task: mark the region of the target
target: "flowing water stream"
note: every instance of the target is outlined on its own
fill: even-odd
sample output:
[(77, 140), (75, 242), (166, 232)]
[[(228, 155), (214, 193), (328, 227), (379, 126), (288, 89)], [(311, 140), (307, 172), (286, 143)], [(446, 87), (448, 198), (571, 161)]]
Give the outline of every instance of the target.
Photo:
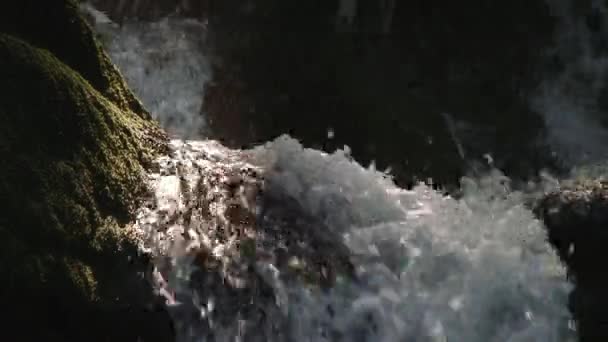
[[(527, 192), (511, 190), (509, 178), (496, 170), (475, 178), (462, 179), (462, 195), (457, 200), (422, 184), (410, 190), (399, 189), (386, 174), (357, 164), (349, 155), (348, 147), (330, 154), (305, 148), (287, 135), (248, 151), (230, 150), (197, 134), (205, 129), (199, 114), (202, 87), (211, 75), (201, 47), (184, 33), (200, 24), (173, 19), (151, 24), (127, 24), (119, 29), (100, 17), (98, 30), (113, 30), (107, 49), (141, 99), (176, 138), (171, 143), (172, 153), (159, 159), (157, 170), (149, 175), (154, 195), (140, 211), (136, 227), (141, 235), (142, 248), (155, 256), (154, 281), (174, 317), (179, 341), (561, 341), (575, 341), (575, 334), (567, 304), (570, 288), (564, 269), (548, 242), (543, 228), (525, 203), (554, 185), (550, 182), (535, 185)], [(578, 166), (590, 159), (573, 159), (582, 156), (597, 161), (606, 155), (596, 147), (608, 134), (595, 123), (596, 102), (606, 68), (605, 58), (585, 46), (569, 51), (570, 41), (593, 41), (580, 23), (568, 23), (563, 1), (550, 1), (563, 25), (579, 27), (580, 31), (561, 30), (557, 53), (565, 57), (568, 67), (556, 77), (546, 82), (532, 102), (546, 117), (550, 143), (565, 162)], [(314, 253), (327, 256), (321, 263), (321, 276), (308, 281), (306, 270), (315, 259)], [(347, 267), (336, 266), (341, 256), (347, 258)], [(584, 97), (574, 95), (586, 89)]]

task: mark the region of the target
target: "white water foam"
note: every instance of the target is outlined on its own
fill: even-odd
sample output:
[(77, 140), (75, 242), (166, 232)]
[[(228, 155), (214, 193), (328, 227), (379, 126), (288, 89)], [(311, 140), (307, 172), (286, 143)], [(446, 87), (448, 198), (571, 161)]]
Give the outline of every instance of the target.
[[(201, 330), (214, 330), (215, 341), (233, 341), (258, 334), (260, 341), (513, 341), (573, 341), (574, 333), (569, 327), (567, 296), (570, 288), (561, 265), (547, 242), (542, 226), (524, 205), (524, 195), (509, 189), (507, 178), (497, 172), (480, 179), (468, 179), (463, 182), (463, 197), (458, 200), (445, 196), (422, 184), (410, 191), (397, 188), (383, 173), (361, 167), (344, 151), (328, 154), (305, 148), (289, 137), (282, 138), (250, 151), (231, 151), (210, 142), (192, 142), (192, 149), (182, 153), (184, 143), (174, 140), (172, 147), (176, 153), (159, 161), (173, 164), (202, 165), (208, 169), (240, 157), (251, 159), (264, 171), (268, 191), (287, 196), (297, 201), (308, 214), (317, 218), (348, 247), (358, 280), (339, 277), (334, 288), (324, 293), (301, 284), (284, 282), (270, 262), (258, 261), (257, 270), (274, 290), (279, 309), (270, 316), (288, 322), (281, 332), (264, 328), (245, 334), (238, 316), (235, 324), (223, 327), (209, 321), (214, 302), (200, 303), (198, 294), (190, 286), (190, 259), (185, 257), (187, 250), (202, 245), (210, 247), (218, 257), (224, 257), (225, 247), (178, 220), (165, 232), (158, 234), (153, 228), (160, 211), (178, 213), (182, 202), (179, 177), (170, 173), (154, 175), (151, 184), (156, 192), (158, 208), (143, 208), (138, 223), (150, 252), (169, 257), (172, 268), (164, 277), (157, 271), (155, 280), (173, 313), (183, 306), (192, 306), (202, 322), (198, 330), (191, 330), (183, 315), (173, 315), (178, 327), (188, 327), (179, 336), (182, 341), (204, 341), (209, 334)], [(131, 24), (118, 28), (106, 23), (115, 35), (107, 45), (111, 55), (142, 100), (168, 130), (183, 137), (196, 137), (203, 126), (199, 115), (203, 86), (210, 76), (205, 60), (178, 22), (167, 19), (154, 24)], [(556, 118), (564, 111), (546, 109), (548, 121), (556, 129), (562, 126)], [(216, 163), (200, 160), (200, 153), (213, 157)], [(185, 176), (189, 182), (201, 175), (193, 173)], [(557, 140), (564, 132), (554, 130)], [(187, 298), (176, 298), (176, 292)]]
[[(422, 184), (411, 191), (396, 188), (383, 174), (363, 168), (339, 151), (331, 155), (304, 148), (292, 139), (283, 137), (253, 151), (269, 167), (266, 177), (270, 190), (284, 192), (295, 199), (314, 216), (323, 218), (328, 228), (341, 235), (355, 257), (360, 283), (344, 282), (325, 295), (316, 294), (300, 289), (291, 289), (292, 298), (289, 306), (294, 341), (334, 340), (328, 336), (339, 334), (344, 341), (566, 341), (573, 336), (568, 331), (567, 293), (569, 289), (559, 262), (547, 242), (542, 226), (523, 205), (522, 194), (508, 190), (508, 178), (497, 173), (478, 180), (467, 180), (463, 183), (464, 197), (460, 200), (448, 198)], [(328, 312), (328, 304), (334, 314)]]
[[(206, 340), (204, 329), (215, 329), (215, 340), (227, 341), (247, 337), (259, 341), (557, 341), (574, 341), (574, 333), (569, 327), (570, 316), (567, 307), (567, 295), (570, 289), (562, 266), (548, 243), (541, 224), (525, 206), (523, 194), (509, 190), (508, 178), (497, 172), (481, 179), (463, 181), (463, 198), (455, 201), (422, 184), (410, 191), (397, 188), (385, 174), (361, 167), (343, 151), (330, 154), (304, 148), (295, 140), (285, 136), (251, 151), (231, 151), (211, 142), (190, 142), (185, 151), (183, 142), (173, 141), (172, 146), (177, 151), (161, 160), (176, 165), (197, 165), (209, 170), (241, 160), (251, 160), (264, 171), (265, 191), (294, 199), (304, 208), (306, 214), (319, 219), (328, 230), (327, 236), (338, 236), (350, 251), (357, 275), (356, 280), (339, 276), (334, 287), (326, 292), (298, 283), (284, 282), (270, 261), (257, 261), (257, 270), (275, 292), (277, 310), (272, 311), (272, 321), (285, 321), (281, 332), (268, 328), (245, 332), (237, 316), (229, 327), (210, 324), (202, 316), (198, 335), (182, 333), (182, 341)], [(162, 254), (172, 256), (173, 269), (168, 286), (188, 295), (186, 303), (175, 303), (169, 295), (169, 305), (193, 305), (204, 311), (205, 303), (196, 303), (199, 297), (194, 289), (189, 289), (188, 266), (191, 260), (182, 258), (188, 246), (212, 240), (195, 232), (188, 233), (190, 242), (167, 245), (166, 234), (179, 231), (178, 237), (192, 228), (177, 221), (164, 236), (147, 229), (148, 244)], [(178, 176), (166, 173), (155, 177), (154, 184), (158, 199), (158, 211), (178, 211), (180, 201)], [(142, 227), (152, 227), (144, 218), (156, 217), (153, 210), (145, 209), (146, 214), (139, 220)], [(182, 177), (189, 182), (200, 177), (200, 168)], [(213, 246), (219, 256), (228, 247)]]

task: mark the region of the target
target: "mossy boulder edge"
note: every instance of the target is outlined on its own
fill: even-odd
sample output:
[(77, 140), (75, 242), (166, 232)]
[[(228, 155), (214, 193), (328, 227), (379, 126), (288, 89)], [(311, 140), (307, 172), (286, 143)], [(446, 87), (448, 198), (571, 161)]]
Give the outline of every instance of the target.
[(141, 198), (146, 194), (145, 169), (156, 155), (166, 148), (166, 137), (135, 97), (96, 40), (90, 28), (79, 15), (75, 1), (44, 1), (26, 1), (4, 6), (0, 28), (0, 148), (0, 207), (0, 238), (3, 243), (0, 253), (0, 275), (4, 281), (0, 293), (9, 320), (4, 323), (32, 327), (21, 332), (20, 340), (47, 339), (69, 341), (133, 341), (137, 339), (166, 341), (171, 339), (167, 317), (146, 307), (153, 300), (152, 291), (138, 274), (147, 266), (140, 256), (128, 228)]
[(47, 0), (43, 1), (29, 0), (7, 2), (0, 5), (0, 31), (17, 37), (37, 47), (48, 50), (64, 63), (82, 75), (93, 87), (123, 110), (130, 110), (144, 118), (151, 118), (149, 114), (128, 86), (118, 70), (111, 61), (89, 25), (80, 15), (79, 2), (71, 0)]

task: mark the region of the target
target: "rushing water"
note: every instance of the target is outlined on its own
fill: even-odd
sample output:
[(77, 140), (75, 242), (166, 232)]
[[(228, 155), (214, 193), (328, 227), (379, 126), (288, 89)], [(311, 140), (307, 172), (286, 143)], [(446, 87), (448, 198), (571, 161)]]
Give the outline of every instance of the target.
[[(567, 306), (568, 284), (562, 266), (547, 242), (543, 227), (524, 203), (531, 194), (511, 190), (506, 176), (497, 171), (462, 181), (462, 196), (456, 200), (421, 184), (410, 191), (396, 187), (386, 174), (354, 163), (347, 149), (328, 154), (303, 147), (287, 135), (249, 151), (229, 150), (212, 141), (172, 141), (173, 154), (159, 159), (159, 172), (151, 175), (151, 186), (156, 190), (155, 206), (142, 209), (138, 223), (145, 247), (158, 257), (157, 283), (175, 317), (180, 340), (187, 341), (472, 341), (573, 341), (574, 335)], [(182, 188), (185, 181), (193, 186), (207, 173), (247, 165), (264, 175), (265, 194), (297, 203), (299, 210), (293, 213), (315, 218), (321, 233), (347, 247), (356, 277), (337, 275), (334, 286), (324, 292), (301, 281), (288, 280), (281, 274), (276, 255), (256, 260), (254, 269), (272, 290), (274, 300), (261, 300), (260, 307), (269, 318), (259, 325), (238, 309), (233, 317), (218, 323), (212, 313), (222, 301), (191, 285), (192, 263), (187, 250), (207, 245), (218, 259), (230, 258), (228, 242), (213, 238), (209, 222), (178, 218), (161, 232), (157, 223), (170, 212), (178, 216), (187, 212)], [(177, 136), (191, 138), (205, 129), (199, 115), (203, 85), (210, 77), (202, 51), (185, 33), (197, 23), (165, 20), (154, 24), (127, 24), (121, 28), (114, 27), (108, 49), (131, 85), (164, 126)], [(569, 22), (565, 1), (551, 1), (551, 7), (562, 21), (556, 52), (567, 62), (564, 71), (543, 84), (532, 104), (544, 114), (549, 131), (549, 143), (566, 163), (574, 165), (606, 156), (597, 144), (608, 137), (597, 124), (597, 103), (606, 69), (605, 58), (586, 43), (594, 38), (580, 22)], [(275, 253), (258, 241), (255, 250)], [(272, 221), (259, 219), (256, 225), (273, 225)], [(563, 27), (578, 27), (571, 32)]]
[(164, 128), (171, 134), (185, 138), (195, 138), (200, 137), (205, 127), (205, 123), (200, 113), (205, 83), (211, 78), (211, 69), (204, 54), (205, 25), (197, 21), (167, 18), (160, 21), (151, 23), (126, 21), (121, 27), (112, 22), (108, 17), (87, 5), (86, 9), (97, 22), (96, 27), (105, 41), (107, 50), (110, 54), (114, 63), (118, 66), (129, 85)]
[[(230, 151), (213, 142), (193, 141), (185, 144), (178, 140), (173, 141), (174, 154), (161, 158), (161, 171), (153, 177), (152, 185), (156, 189), (157, 205), (153, 210), (146, 208), (139, 219), (139, 227), (147, 238), (146, 246), (156, 254), (169, 256), (171, 265), (165, 290), (177, 292), (177, 298), (165, 293), (169, 303), (178, 313), (180, 304), (189, 308), (190, 315), (179, 314), (180, 320), (189, 317), (181, 332), (182, 341), (194, 341), (210, 335), (204, 329), (216, 329), (215, 340), (227, 341), (246, 336), (247, 340), (270, 341), (568, 341), (572, 338), (567, 307), (567, 294), (570, 289), (559, 261), (546, 240), (542, 226), (525, 206), (523, 194), (509, 190), (507, 178), (497, 172), (476, 180), (470, 179), (463, 181), (463, 197), (458, 200), (445, 196), (422, 184), (410, 191), (398, 188), (384, 174), (358, 165), (342, 150), (330, 155), (303, 147), (294, 140), (286, 136), (250, 151)], [(266, 195), (296, 200), (303, 212), (293, 212), (315, 217), (327, 236), (338, 236), (348, 249), (355, 268), (356, 279), (338, 275), (334, 287), (326, 292), (294, 280), (287, 282), (263, 272), (275, 269), (272, 259), (257, 259), (256, 268), (274, 292), (275, 300), (260, 305), (271, 318), (265, 328), (248, 326), (246, 317), (234, 317), (226, 323), (213, 325), (208, 320), (215, 319), (206, 305), (212, 296), (201, 302), (200, 289), (190, 287), (189, 266), (193, 260), (184, 257), (186, 250), (205, 241), (219, 258), (229, 256), (229, 241), (220, 244), (204, 221), (178, 220), (168, 228), (158, 229), (159, 218), (187, 212), (180, 189), (180, 178), (190, 182), (192, 188), (201, 177), (226, 166), (250, 163), (264, 174)], [(270, 220), (258, 220), (257, 225), (273, 224)], [(181, 173), (170, 172), (175, 165), (180, 165)], [(256, 247), (260, 253), (265, 247), (260, 241)], [(197, 319), (192, 319), (192, 312), (201, 312)], [(257, 227), (268, 231), (273, 227)]]
[[(275, 191), (284, 191), (299, 201), (306, 210), (317, 217), (323, 217), (329, 229), (338, 232), (356, 258), (360, 280), (359, 284), (343, 283), (322, 296), (316, 296), (299, 289), (291, 289), (299, 304), (290, 306), (289, 310), (294, 319), (292, 328), (297, 340), (321, 340), (318, 333), (324, 323), (337, 330), (349, 341), (539, 341), (565, 341), (568, 317), (565, 300), (568, 288), (558, 262), (546, 241), (541, 225), (524, 206), (521, 194), (510, 192), (504, 176), (493, 174), (478, 180), (467, 180), (463, 183), (464, 197), (458, 201), (444, 196), (423, 185), (407, 191), (397, 188), (381, 174), (361, 167), (339, 152), (328, 156), (317, 151), (304, 149), (294, 141), (285, 137), (256, 150), (255, 154), (265, 159), (270, 170), (267, 181)], [(336, 312), (332, 319), (324, 309), (330, 304)]]

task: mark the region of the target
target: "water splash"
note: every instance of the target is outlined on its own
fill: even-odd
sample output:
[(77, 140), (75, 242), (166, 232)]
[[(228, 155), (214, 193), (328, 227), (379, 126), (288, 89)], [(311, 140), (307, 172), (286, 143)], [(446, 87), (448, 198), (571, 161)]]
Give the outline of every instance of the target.
[(449, 113), (445, 112), (444, 111), (441, 115), (445, 122), (449, 132), (452, 140), (456, 146), (458, 152), (461, 159), (466, 160), (465, 151), (461, 142), (456, 132), (456, 125), (452, 117)]
[[(176, 322), (179, 341), (515, 341), (573, 341), (566, 301), (570, 288), (558, 259), (546, 241), (542, 226), (525, 206), (526, 195), (510, 190), (508, 178), (496, 171), (482, 178), (463, 180), (463, 196), (459, 200), (444, 196), (423, 184), (409, 191), (396, 187), (386, 174), (359, 166), (346, 150), (328, 154), (302, 147), (298, 142), (286, 136), (250, 151), (229, 150), (212, 141), (172, 141), (172, 154), (158, 159), (158, 171), (150, 175), (150, 186), (156, 191), (148, 206), (141, 208), (135, 228), (139, 231), (143, 249), (154, 256), (155, 271), (152, 278)], [(199, 23), (166, 19), (157, 23), (129, 23), (120, 28), (101, 19), (99, 29), (115, 37), (106, 43), (111, 55), (139, 96), (165, 128), (182, 137), (198, 137), (204, 126), (199, 113), (204, 83), (210, 78), (197, 33), (203, 30)], [(265, 196), (282, 199), (272, 203), (276, 208), (296, 203), (297, 210), (282, 210), (295, 216), (287, 224), (265, 219), (255, 204), (239, 205), (260, 218), (242, 225), (246, 236), (253, 230), (286, 234), (313, 235), (332, 242), (319, 249), (333, 249), (342, 244), (354, 268), (353, 275), (336, 274), (331, 287), (323, 289), (289, 276), (275, 247), (257, 235), (253, 247), (254, 263), (245, 262), (243, 252), (236, 247), (244, 240), (229, 232), (234, 226), (227, 214), (231, 199), (227, 194), (233, 170), (255, 169), (263, 175)], [(560, 113), (546, 108), (548, 122), (560, 127), (553, 119)], [(305, 217), (311, 218), (307, 224), (298, 224)], [(560, 140), (564, 132), (554, 131)]]
[[(570, 289), (559, 261), (546, 240), (542, 226), (524, 205), (524, 194), (509, 190), (508, 178), (497, 172), (477, 180), (468, 179), (463, 182), (463, 197), (458, 200), (446, 197), (423, 184), (409, 191), (397, 188), (384, 173), (361, 167), (343, 151), (328, 154), (302, 147), (297, 141), (286, 136), (250, 151), (229, 150), (213, 142), (173, 142), (174, 154), (160, 159), (161, 167), (152, 184), (157, 197), (155, 209), (145, 208), (138, 221), (146, 245), (154, 254), (168, 258), (167, 285), (181, 299), (174, 307), (176, 320), (183, 325), (182, 341), (215, 340), (287, 341), (570, 341), (574, 333), (568, 326), (567, 294)], [(207, 191), (195, 201), (226, 196), (222, 186), (230, 182), (229, 168), (255, 168), (263, 175), (265, 196), (285, 199), (272, 204), (276, 207), (295, 201), (301, 211), (285, 210), (298, 218), (311, 217), (318, 223), (301, 226), (285, 225), (270, 227), (276, 221), (260, 219), (251, 222), (257, 231), (292, 233), (310, 230), (346, 246), (355, 276), (336, 274), (333, 286), (324, 290), (288, 276), (280, 265), (281, 258), (259, 238), (254, 249), (258, 255), (268, 255), (255, 262), (255, 274), (273, 293), (270, 299), (259, 295), (239, 299), (235, 305), (245, 308), (254, 302), (266, 320), (240, 309), (230, 317), (209, 314), (208, 303), (212, 298), (217, 312), (226, 302), (219, 293), (208, 295), (210, 285), (198, 289), (192, 282), (192, 257), (187, 257), (188, 251), (204, 245), (228, 265), (241, 259), (230, 251), (236, 239), (212, 237), (229, 227), (220, 223), (227, 207), (223, 201), (210, 202), (208, 209), (217, 211), (213, 219), (185, 220), (187, 210), (183, 205), (185, 197), (179, 187), (195, 188), (196, 179), (216, 179), (216, 196)], [(162, 229), (158, 229), (159, 217), (171, 217), (178, 216)], [(225, 271), (216, 282), (225, 286), (230, 272)], [(181, 169), (177, 174), (166, 170)], [(256, 213), (255, 205), (248, 205)]]
[(293, 298), (289, 313), (293, 319), (292, 332), (298, 341), (334, 340), (337, 335), (346, 341), (392, 341), (405, 340), (428, 341), (568, 341), (566, 297), (568, 289), (560, 263), (546, 241), (542, 226), (524, 206), (522, 194), (510, 191), (506, 177), (497, 173), (478, 180), (465, 180), (463, 184), (464, 197), (460, 200), (445, 197), (422, 184), (411, 191), (397, 188), (382, 174), (363, 168), (339, 152), (329, 155), (306, 149), (288, 137), (283, 137), (256, 150), (255, 154), (273, 167), (265, 175), (270, 189), (288, 193), (313, 215), (324, 218), (326, 226), (341, 235), (357, 261), (358, 283), (341, 283), (325, 295), (315, 294), (299, 289), (292, 289)]

